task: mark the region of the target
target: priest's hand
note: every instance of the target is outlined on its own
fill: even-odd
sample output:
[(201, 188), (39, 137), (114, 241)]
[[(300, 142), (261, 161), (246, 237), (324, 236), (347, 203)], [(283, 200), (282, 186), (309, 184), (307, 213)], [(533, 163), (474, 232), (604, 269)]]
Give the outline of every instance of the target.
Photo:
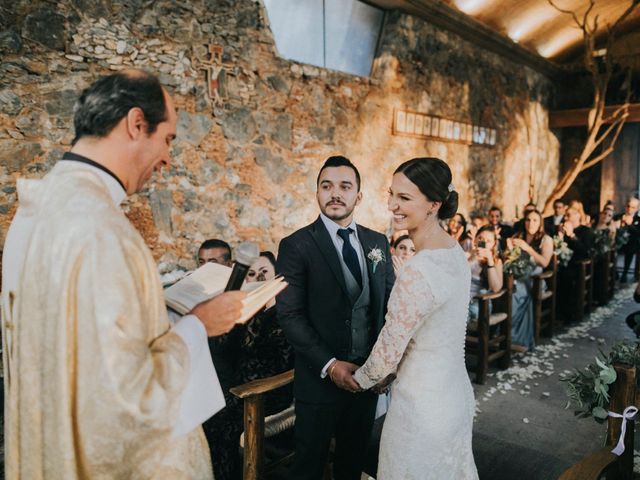
[(360, 367), (358, 365), (344, 361), (337, 360), (328, 367), (328, 371), (330, 378), (338, 387), (353, 393), (361, 391), (362, 389), (353, 377), (353, 373)]
[(228, 291), (195, 306), (190, 313), (198, 317), (205, 327), (208, 336), (218, 336), (228, 332), (235, 326), (236, 322), (240, 317), (243, 306), (242, 302), (246, 296), (246, 292), (236, 291)]

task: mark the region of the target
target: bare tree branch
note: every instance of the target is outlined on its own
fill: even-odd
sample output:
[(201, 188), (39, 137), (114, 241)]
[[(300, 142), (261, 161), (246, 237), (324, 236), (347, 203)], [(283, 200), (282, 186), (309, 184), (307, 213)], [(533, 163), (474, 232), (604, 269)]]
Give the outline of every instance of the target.
[[(612, 49), (619, 26), (640, 4), (639, 0), (633, 0), (620, 17), (615, 20), (612, 25), (605, 26), (606, 36), (604, 55), (600, 58), (593, 58), (596, 51), (596, 38), (599, 27), (599, 15), (592, 15), (596, 0), (589, 0), (589, 5), (579, 19), (577, 12), (561, 8), (552, 0), (548, 0), (549, 4), (558, 11), (572, 16), (574, 24), (582, 30), (583, 36), (584, 60), (585, 67), (592, 77), (594, 90), (592, 106), (588, 113), (587, 128), (587, 135), (581, 152), (573, 160), (571, 165), (562, 176), (546, 200), (543, 213), (548, 215), (554, 201), (566, 193), (580, 173), (594, 166), (613, 152), (617, 141), (628, 115), (631, 81), (627, 76), (625, 102), (614, 110), (611, 114), (606, 115), (606, 99), (608, 87), (614, 71), (614, 60)], [(593, 157), (595, 150), (606, 142), (607, 146)], [(609, 124), (601, 133), (603, 125)]]

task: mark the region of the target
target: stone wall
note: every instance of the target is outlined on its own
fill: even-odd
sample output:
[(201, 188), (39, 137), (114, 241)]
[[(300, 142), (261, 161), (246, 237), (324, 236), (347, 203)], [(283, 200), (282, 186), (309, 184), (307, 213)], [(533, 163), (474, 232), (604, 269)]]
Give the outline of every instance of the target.
[[(371, 77), (363, 78), (292, 62), (279, 57), (262, 3), (254, 0), (141, 1), (34, 0), (4, 4), (0, 24), (0, 243), (16, 206), (15, 179), (42, 176), (68, 148), (73, 135), (71, 124), (75, 96), (99, 75), (131, 66), (156, 71), (175, 97), (179, 123), (172, 164), (146, 190), (126, 201), (127, 214), (142, 232), (163, 268), (192, 267), (195, 249), (205, 238), (220, 237), (234, 244), (245, 239), (257, 240), (263, 248), (276, 249), (279, 239), (313, 219), (318, 214), (314, 196), (316, 174), (325, 157), (334, 154), (344, 154), (357, 164), (363, 176), (364, 201), (356, 213), (359, 222), (380, 230), (389, 230), (385, 195), (394, 167), (411, 156), (439, 155), (451, 165), (463, 212), (485, 211), (494, 202), (504, 207), (507, 217), (514, 217), (515, 206), (527, 203), (532, 175), (535, 197), (543, 201), (558, 176), (558, 142), (547, 126), (547, 113), (553, 85), (540, 74), (482, 50), (419, 19), (394, 12), (388, 14)], [(498, 129), (494, 148), (392, 135), (393, 108), (404, 108)], [(218, 88), (210, 94), (203, 69), (212, 63), (208, 45), (222, 46), (215, 78)]]

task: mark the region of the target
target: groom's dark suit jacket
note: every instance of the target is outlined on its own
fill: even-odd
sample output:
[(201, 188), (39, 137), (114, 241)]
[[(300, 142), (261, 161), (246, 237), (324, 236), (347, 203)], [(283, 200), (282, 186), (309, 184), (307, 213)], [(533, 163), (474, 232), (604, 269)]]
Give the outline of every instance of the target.
[[(332, 402), (341, 392), (328, 377), (321, 380), (321, 371), (330, 359), (347, 360), (351, 347), (351, 330), (350, 323), (352, 308), (338, 254), (330, 236), (322, 221), (319, 217), (315, 222), (295, 232), (280, 242), (277, 266), (278, 273), (283, 275), (289, 285), (277, 298), (278, 320), (295, 351), (295, 367), (294, 394), (298, 400), (316, 403)], [(384, 235), (358, 225), (357, 232), (363, 250), (370, 283), (370, 319), (372, 323), (371, 348), (383, 325), (389, 295), (395, 279), (388, 241)], [(378, 248), (385, 254), (385, 261), (379, 263), (373, 273), (373, 262), (366, 257), (373, 248)]]

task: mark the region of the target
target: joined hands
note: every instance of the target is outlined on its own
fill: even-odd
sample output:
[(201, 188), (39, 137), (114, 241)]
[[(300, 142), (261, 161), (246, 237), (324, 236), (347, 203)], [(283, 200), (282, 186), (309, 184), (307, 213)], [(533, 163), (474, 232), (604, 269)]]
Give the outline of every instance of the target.
[(344, 361), (337, 360), (329, 366), (328, 371), (329, 376), (333, 383), (340, 388), (348, 391), (352, 393), (355, 393), (363, 391), (359, 384), (354, 380), (353, 374), (359, 367), (358, 365)]

